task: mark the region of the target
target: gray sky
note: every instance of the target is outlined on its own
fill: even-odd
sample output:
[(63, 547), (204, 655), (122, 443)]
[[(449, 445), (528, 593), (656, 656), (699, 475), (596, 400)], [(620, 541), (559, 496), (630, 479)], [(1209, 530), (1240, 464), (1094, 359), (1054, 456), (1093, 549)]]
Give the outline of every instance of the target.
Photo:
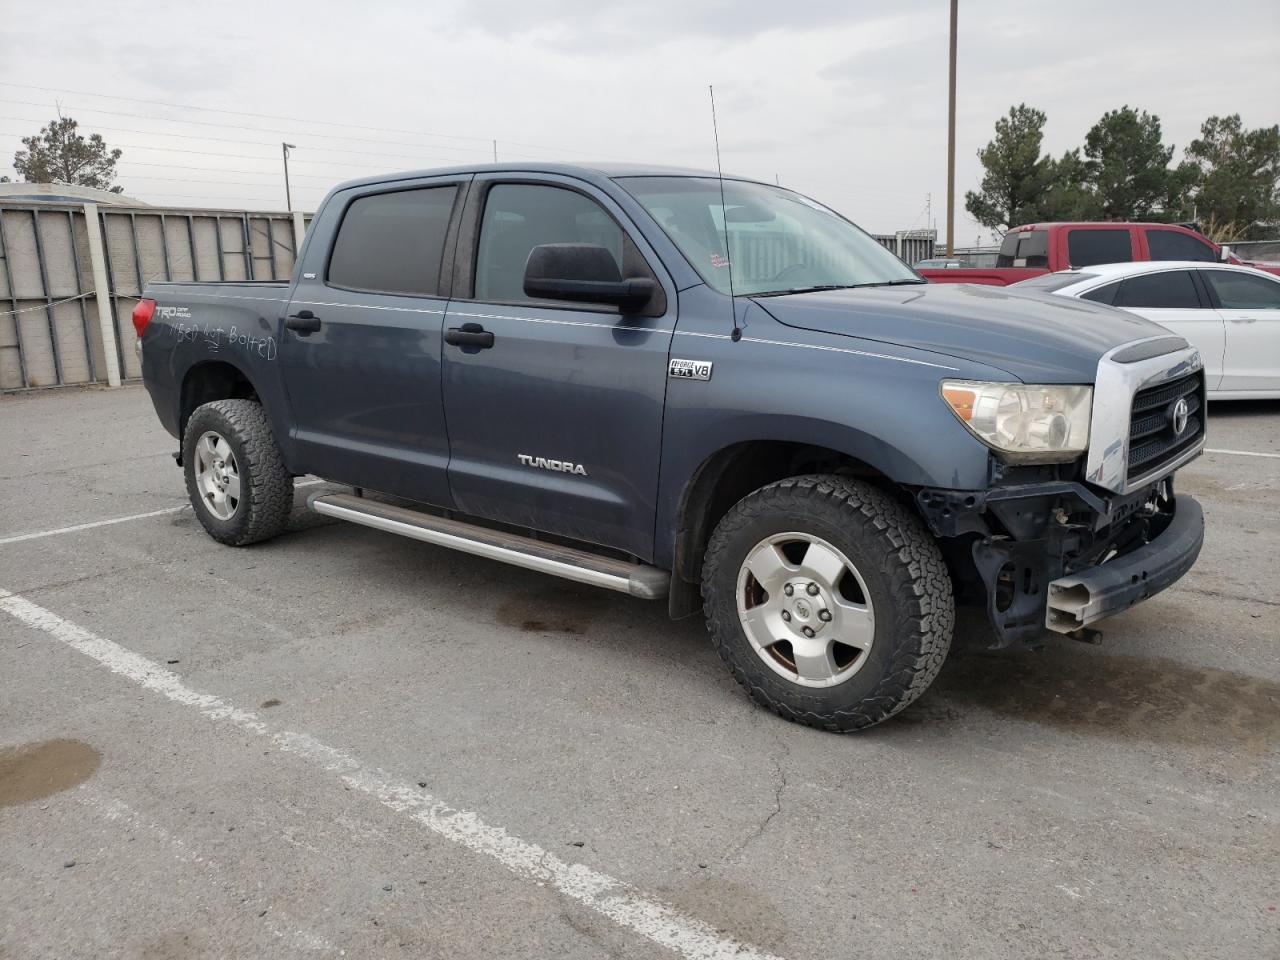
[[(100, 0), (95, 4), (44, 0), (0, 21), (0, 156), (6, 166), (23, 136), (54, 116), (54, 104), (125, 151), (118, 178), (132, 197), (164, 204), (283, 208), (279, 142), (294, 142), (294, 204), (311, 209), (334, 182), (369, 173), (491, 159), (494, 137), (500, 159), (635, 160), (714, 168), (707, 84), (715, 83), (724, 170), (781, 182), (823, 200), (874, 232), (924, 226), (927, 192), (939, 230), (945, 228), (947, 0), (770, 2), (661, 0), (609, 4), (600, 0), (256, 3), (178, 4)], [(1127, 103), (1159, 114), (1167, 141), (1183, 148), (1209, 114), (1239, 112), (1250, 127), (1280, 122), (1280, 1), (1122, 0), (1024, 4), (961, 0), (957, 166), (957, 243), (971, 244), (981, 231), (963, 212), (963, 193), (981, 178), (975, 151), (991, 138), (994, 119), (1022, 100), (1048, 113), (1047, 147), (1055, 154), (1077, 144), (1103, 112)], [(139, 100), (302, 118), (300, 122), (195, 110)]]

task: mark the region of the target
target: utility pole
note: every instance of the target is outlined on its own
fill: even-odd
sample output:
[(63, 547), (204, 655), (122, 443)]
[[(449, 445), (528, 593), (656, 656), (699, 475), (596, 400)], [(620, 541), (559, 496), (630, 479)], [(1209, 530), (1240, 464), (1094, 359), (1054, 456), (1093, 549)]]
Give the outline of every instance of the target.
[(292, 211), (291, 197), (288, 170), (288, 160), (290, 156), (290, 149), (297, 146), (282, 142), (282, 149), (287, 210)]
[(949, 71), (948, 126), (947, 214), (946, 254), (949, 258), (954, 253), (955, 169), (955, 125), (956, 103), (956, 62), (957, 38), (958, 0), (950, 0), (950, 48)]

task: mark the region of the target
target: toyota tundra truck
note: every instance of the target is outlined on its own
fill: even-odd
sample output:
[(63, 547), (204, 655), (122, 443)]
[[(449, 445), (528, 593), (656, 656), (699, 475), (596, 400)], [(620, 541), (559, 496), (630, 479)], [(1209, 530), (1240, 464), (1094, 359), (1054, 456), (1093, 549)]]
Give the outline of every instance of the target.
[(828, 206), (773, 184), (667, 168), (495, 164), (375, 177), (336, 186), (314, 216), (289, 282), (151, 283), (133, 315), (146, 385), (163, 426), (181, 442), (177, 456), (197, 519), (217, 542), (244, 547), (284, 531), (299, 474), (335, 482), (309, 499), (318, 514), (434, 544), (666, 604), (674, 619), (703, 613), (716, 651), (752, 698), (786, 719), (833, 731), (856, 731), (894, 716), (930, 686), (949, 651), (957, 602), (985, 609), (992, 646), (1039, 641), (1048, 633), (1093, 640), (1098, 622), (1162, 591), (1193, 566), (1204, 538), (1201, 506), (1174, 488), (1175, 472), (1205, 446), (1205, 386), (1200, 355), (1164, 328), (1105, 306), (976, 286), (931, 285)]

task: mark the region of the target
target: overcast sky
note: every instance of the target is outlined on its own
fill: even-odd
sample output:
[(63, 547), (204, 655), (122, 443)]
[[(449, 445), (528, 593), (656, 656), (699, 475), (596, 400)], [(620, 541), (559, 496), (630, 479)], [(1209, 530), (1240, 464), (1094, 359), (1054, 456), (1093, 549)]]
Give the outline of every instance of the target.
[[(495, 137), (499, 159), (632, 160), (715, 168), (707, 85), (715, 83), (724, 170), (780, 182), (825, 201), (873, 232), (925, 226), (926, 193), (939, 230), (945, 229), (947, 0), (793, 0), (603, 2), (596, 0), (429, 2), (182, 3), (41, 0), (0, 21), (0, 158), (6, 166), (20, 140), (53, 116), (55, 105), (124, 150), (118, 178), (129, 195), (152, 203), (283, 208), (279, 142), (294, 144), (294, 205), (312, 209), (332, 183), (363, 174), (491, 159)], [(1047, 147), (1056, 154), (1078, 143), (1103, 112), (1126, 103), (1158, 113), (1179, 154), (1209, 114), (1239, 112), (1250, 127), (1280, 122), (1280, 0), (1088, 0), (1034, 4), (961, 0), (958, 70), (957, 244), (972, 244), (981, 230), (963, 211), (963, 195), (982, 175), (975, 155), (1009, 105), (1024, 100), (1048, 113)], [(301, 119), (280, 121), (216, 109)]]

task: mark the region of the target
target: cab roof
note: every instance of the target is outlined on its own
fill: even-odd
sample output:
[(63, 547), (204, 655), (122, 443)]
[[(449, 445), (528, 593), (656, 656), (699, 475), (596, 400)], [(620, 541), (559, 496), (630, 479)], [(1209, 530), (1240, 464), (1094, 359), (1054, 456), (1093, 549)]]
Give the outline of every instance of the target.
[[(340, 189), (429, 177), (468, 174), (509, 173), (541, 173), (562, 175), (595, 182), (642, 176), (717, 178), (717, 172), (702, 169), (635, 163), (580, 163), (515, 162), (508, 163), (471, 164), (388, 173), (349, 180), (338, 184), (334, 189)], [(762, 183), (754, 178), (726, 174), (723, 179)]]

